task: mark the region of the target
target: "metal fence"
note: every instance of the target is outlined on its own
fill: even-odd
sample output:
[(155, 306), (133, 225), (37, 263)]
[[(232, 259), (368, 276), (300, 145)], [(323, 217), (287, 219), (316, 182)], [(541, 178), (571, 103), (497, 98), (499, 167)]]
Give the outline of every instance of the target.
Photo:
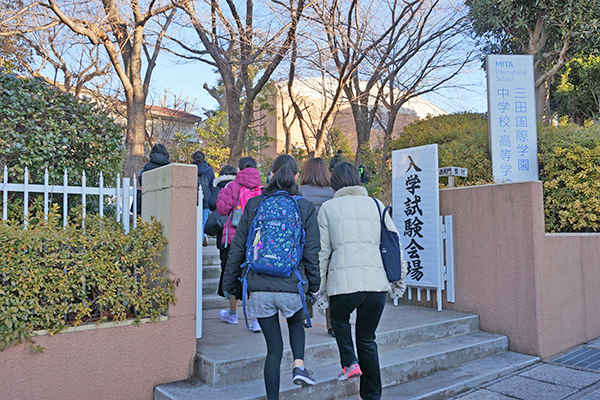
[[(116, 206), (116, 221), (121, 220), (126, 233), (130, 231), (130, 206), (134, 212), (137, 208), (137, 180), (134, 174), (132, 187), (130, 178), (122, 178), (118, 175), (114, 187), (105, 187), (102, 172), (100, 174), (98, 187), (87, 187), (86, 182), (85, 170), (81, 175), (81, 186), (68, 186), (68, 174), (66, 170), (64, 172), (62, 185), (50, 185), (48, 170), (44, 170), (44, 184), (29, 184), (29, 170), (25, 168), (23, 183), (8, 183), (8, 168), (4, 165), (2, 185), (0, 183), (0, 191), (2, 195), (2, 220), (8, 220), (8, 212), (9, 192), (23, 193), (23, 224), (27, 227), (29, 215), (29, 197), (31, 193), (43, 193), (43, 210), (46, 220), (48, 215), (51, 199), (51, 194), (62, 194), (63, 227), (67, 225), (67, 219), (69, 203), (69, 195), (81, 195), (82, 219), (86, 217), (86, 205), (88, 196), (98, 196), (98, 213), (102, 218), (104, 215), (105, 201), (111, 200)], [(136, 218), (133, 218), (133, 228), (136, 229)]]

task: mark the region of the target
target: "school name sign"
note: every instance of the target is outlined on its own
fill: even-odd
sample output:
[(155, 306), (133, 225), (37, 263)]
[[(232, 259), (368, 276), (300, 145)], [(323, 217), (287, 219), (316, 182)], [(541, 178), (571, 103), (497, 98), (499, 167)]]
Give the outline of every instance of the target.
[(486, 59), (490, 147), (494, 180), (498, 182), (514, 182), (538, 180), (537, 145), (537, 140), (533, 60), (533, 56), (527, 55), (488, 55)]

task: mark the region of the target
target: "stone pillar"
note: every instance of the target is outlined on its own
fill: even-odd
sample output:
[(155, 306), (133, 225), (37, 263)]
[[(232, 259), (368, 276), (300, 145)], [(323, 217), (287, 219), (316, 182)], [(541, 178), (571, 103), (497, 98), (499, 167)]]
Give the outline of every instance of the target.
[(196, 289), (196, 246), (197, 166), (188, 164), (170, 164), (166, 166), (145, 172), (143, 178), (142, 221), (149, 221), (151, 216), (163, 224), (163, 234), (169, 242), (163, 251), (161, 263), (167, 266), (171, 273), (171, 278), (176, 284), (176, 304), (171, 306), (168, 313), (169, 317), (182, 317), (195, 319)]

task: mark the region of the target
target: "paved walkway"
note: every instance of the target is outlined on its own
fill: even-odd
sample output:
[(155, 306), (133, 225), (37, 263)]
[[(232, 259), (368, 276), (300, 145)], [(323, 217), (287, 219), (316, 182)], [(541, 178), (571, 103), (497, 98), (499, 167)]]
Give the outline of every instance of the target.
[[(600, 350), (600, 338), (585, 345), (570, 350), (550, 359), (488, 383), (452, 398), (458, 400), (511, 400), (515, 399), (528, 400), (600, 400), (600, 372), (594, 363), (583, 364), (595, 368), (590, 369), (559, 363), (557, 361), (575, 364), (578, 360), (566, 356), (575, 353), (575, 355), (582, 353), (581, 349), (589, 349), (589, 353), (597, 353), (596, 350)], [(600, 361), (600, 355), (592, 355), (598, 357), (597, 361)]]

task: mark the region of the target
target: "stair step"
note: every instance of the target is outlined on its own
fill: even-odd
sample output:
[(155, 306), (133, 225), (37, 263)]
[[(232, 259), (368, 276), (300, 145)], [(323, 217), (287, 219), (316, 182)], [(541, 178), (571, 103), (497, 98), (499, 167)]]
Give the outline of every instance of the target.
[[(229, 325), (219, 319), (217, 310), (207, 310), (204, 314), (203, 337), (199, 342), (197, 357), (198, 378), (214, 386), (230, 385), (243, 381), (261, 378), (266, 352), (266, 347), (263, 336), (248, 331), (245, 326), (241, 302), (239, 308), (239, 325)], [(377, 332), (377, 342), (380, 355), (433, 340), (463, 335), (478, 331), (479, 327), (479, 317), (472, 315), (445, 311), (441, 313), (434, 310), (421, 307), (401, 306), (397, 307), (386, 307)], [(339, 356), (336, 341), (326, 333), (325, 319), (316, 312), (313, 321), (314, 328), (307, 331), (305, 359), (310, 368), (339, 362)], [(286, 339), (281, 372), (285, 372), (294, 359)], [(281, 323), (283, 337), (287, 338), (287, 324)], [(241, 347), (239, 343), (246, 343)]]
[(216, 278), (206, 279), (202, 279), (202, 287), (203, 297), (204, 299), (204, 295), (216, 294), (218, 289), (219, 282), (219, 278), (218, 277)]
[(221, 267), (219, 263), (219, 265), (208, 265), (204, 264), (202, 270), (203, 276), (203, 279), (209, 279), (220, 278), (221, 271)]
[(218, 249), (216, 253), (212, 252), (210, 252), (204, 248), (205, 249), (203, 253), (202, 258), (203, 266), (219, 266), (219, 270), (220, 268), (220, 259), (218, 251)]
[(216, 294), (204, 294), (202, 300), (202, 309), (204, 310), (227, 309), (229, 306), (229, 300)]
[[(380, 354), (382, 385), (386, 387), (417, 377), (433, 373), (439, 370), (455, 367), (457, 362), (470, 362), (479, 358), (506, 351), (507, 342), (506, 337), (482, 332), (476, 332), (465, 335), (440, 339), (399, 350)], [(312, 368), (311, 363), (307, 358), (307, 363), (317, 383), (314, 387), (298, 387), (291, 382), (291, 364), (287, 364), (287, 368), (282, 371), (282, 380), (280, 390), (280, 400), (303, 398), (314, 400), (324, 400), (340, 398), (358, 393), (358, 380), (338, 382), (337, 377), (341, 369), (339, 362)], [(221, 400), (227, 398), (245, 400), (264, 398), (264, 382), (262, 378), (262, 365), (255, 365), (251, 368), (258, 373), (259, 377), (249, 381), (222, 387), (213, 387), (195, 382), (178, 383), (158, 386), (157, 391), (162, 397), (155, 396), (155, 399), (181, 400), (194, 398), (206, 400)], [(232, 370), (229, 374), (237, 374)]]
[(397, 400), (442, 400), (462, 392), (529, 366), (539, 361), (537, 357), (511, 352), (505, 352), (463, 364), (453, 368), (441, 371), (404, 383), (383, 389), (382, 397)]

